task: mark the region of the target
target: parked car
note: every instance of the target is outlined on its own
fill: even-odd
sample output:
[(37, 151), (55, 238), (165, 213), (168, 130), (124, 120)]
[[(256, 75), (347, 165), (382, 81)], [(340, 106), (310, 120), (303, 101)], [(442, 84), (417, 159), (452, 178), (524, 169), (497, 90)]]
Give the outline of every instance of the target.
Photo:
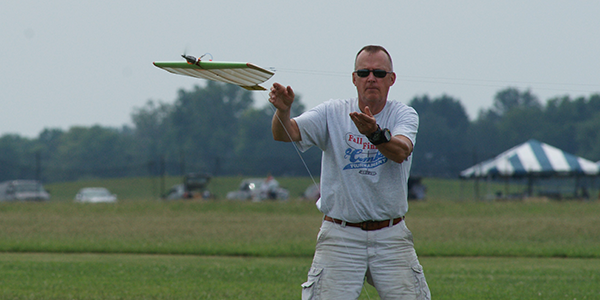
[(214, 198), (214, 195), (207, 190), (206, 188), (211, 179), (211, 175), (204, 173), (189, 173), (184, 176), (183, 183), (172, 186), (170, 190), (164, 195), (163, 194), (163, 199), (167, 200), (188, 199), (209, 199)]
[(280, 187), (278, 182), (272, 177), (270, 176), (266, 178), (254, 178), (244, 179), (241, 183), (239, 189), (235, 191), (228, 192), (226, 198), (232, 200), (245, 200), (260, 201), (269, 199), (272, 200), (287, 200), (289, 196), (289, 190)]
[(50, 200), (50, 194), (45, 190), (43, 186), (39, 181), (33, 180), (13, 180), (0, 183), (0, 201), (45, 201)]
[(111, 203), (117, 201), (117, 195), (113, 194), (107, 189), (103, 187), (86, 187), (88, 188), (83, 188), (79, 190), (75, 197), (75, 202), (81, 202), (96, 203), (107, 202)]

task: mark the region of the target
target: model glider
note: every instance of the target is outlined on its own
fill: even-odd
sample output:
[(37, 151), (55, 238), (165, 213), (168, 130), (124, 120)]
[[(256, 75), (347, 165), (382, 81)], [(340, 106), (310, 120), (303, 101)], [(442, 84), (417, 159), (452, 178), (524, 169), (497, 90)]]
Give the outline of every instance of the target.
[(171, 73), (222, 82), (238, 85), (247, 90), (267, 90), (259, 84), (267, 80), (274, 75), (274, 72), (265, 69), (250, 63), (234, 62), (201, 61), (201, 58), (196, 58), (189, 55), (181, 55), (187, 61), (173, 62), (153, 62), (154, 65)]

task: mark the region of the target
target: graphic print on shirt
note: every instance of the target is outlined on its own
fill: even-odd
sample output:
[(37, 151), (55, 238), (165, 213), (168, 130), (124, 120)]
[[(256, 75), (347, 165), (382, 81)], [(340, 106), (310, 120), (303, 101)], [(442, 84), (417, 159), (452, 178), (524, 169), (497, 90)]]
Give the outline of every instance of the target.
[(346, 133), (345, 137), (345, 141), (348, 147), (345, 151), (344, 157), (349, 163), (344, 166), (343, 170), (353, 170), (360, 169), (359, 173), (365, 175), (376, 175), (376, 171), (370, 170), (377, 167), (388, 161), (388, 158), (381, 154), (375, 145), (371, 144), (365, 136), (352, 133)]

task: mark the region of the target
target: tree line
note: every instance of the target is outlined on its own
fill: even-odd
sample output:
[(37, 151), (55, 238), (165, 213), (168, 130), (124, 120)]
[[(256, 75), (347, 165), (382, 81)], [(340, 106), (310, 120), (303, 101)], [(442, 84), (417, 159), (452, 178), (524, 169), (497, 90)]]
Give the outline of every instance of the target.
[[(46, 128), (35, 138), (25, 138), (15, 134), (7, 134), (0, 137), (0, 181), (15, 179), (38, 179), (46, 182), (69, 181), (90, 178), (104, 178), (137, 176), (180, 175), (190, 172), (204, 172), (216, 176), (234, 175), (255, 176), (303, 176), (319, 174), (321, 152), (314, 147), (299, 156), (293, 144), (273, 141), (270, 128), (274, 111), (270, 104), (260, 108), (255, 107), (252, 93), (236, 86), (209, 81), (204, 87), (197, 86), (189, 90), (179, 90), (173, 104), (149, 100), (144, 106), (135, 108), (131, 114), (132, 125), (115, 128), (98, 125), (88, 127), (74, 126), (67, 130)], [(414, 97), (409, 103), (420, 115), (420, 125), (414, 152), (412, 174), (431, 177), (456, 177), (460, 171), (482, 160), (490, 158), (509, 148), (533, 138), (593, 161), (600, 161), (600, 94), (572, 99), (568, 96), (556, 97), (542, 103), (531, 91), (508, 87), (496, 93), (492, 108), (481, 110), (476, 118), (471, 121), (459, 99), (446, 95), (432, 98), (427, 95)], [(299, 96), (292, 109), (292, 115), (298, 115), (306, 109)]]

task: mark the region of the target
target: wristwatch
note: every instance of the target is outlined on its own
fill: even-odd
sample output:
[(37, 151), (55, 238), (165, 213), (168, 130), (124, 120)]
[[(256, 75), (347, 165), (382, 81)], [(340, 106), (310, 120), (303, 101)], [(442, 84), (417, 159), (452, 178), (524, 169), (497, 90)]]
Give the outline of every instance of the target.
[(390, 130), (386, 128), (382, 129), (381, 129), (378, 124), (378, 129), (368, 137), (368, 140), (374, 145), (378, 145), (380, 144), (389, 142), (391, 139), (391, 134)]

